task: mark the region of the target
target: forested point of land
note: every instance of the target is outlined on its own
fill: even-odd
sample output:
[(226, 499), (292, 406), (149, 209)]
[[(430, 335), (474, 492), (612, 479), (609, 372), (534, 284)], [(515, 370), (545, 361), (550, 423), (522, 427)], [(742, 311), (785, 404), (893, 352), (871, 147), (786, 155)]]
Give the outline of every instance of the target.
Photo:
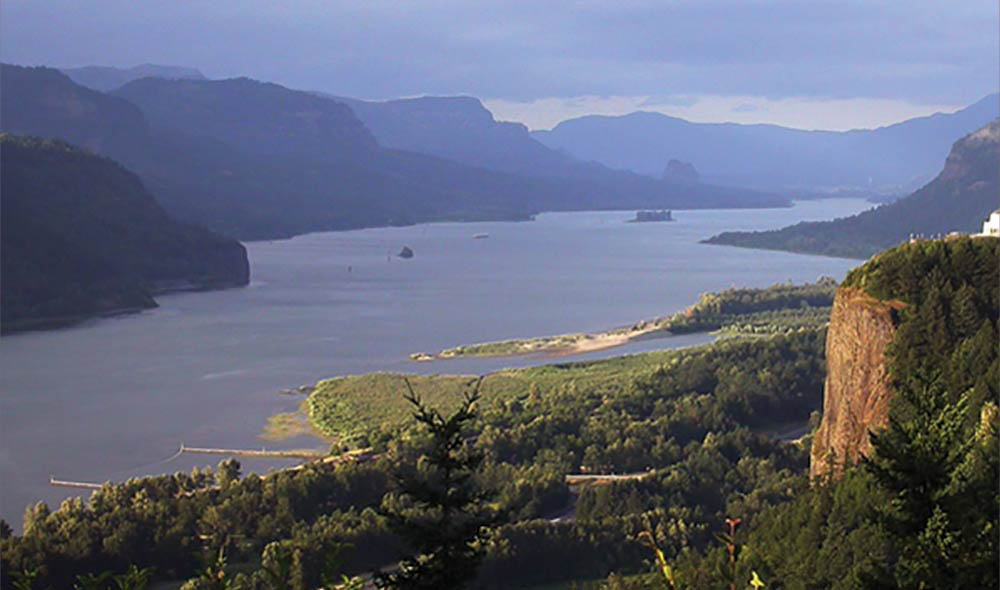
[(0, 151), (4, 167), (0, 186), (3, 196), (0, 235), (2, 249), (2, 331), (61, 325), (102, 314), (156, 307), (152, 295), (171, 289), (202, 289), (245, 285), (249, 279), (249, 265), (244, 247), (236, 241), (171, 219), (144, 187), (138, 177), (112, 161), (60, 141), (0, 134)]

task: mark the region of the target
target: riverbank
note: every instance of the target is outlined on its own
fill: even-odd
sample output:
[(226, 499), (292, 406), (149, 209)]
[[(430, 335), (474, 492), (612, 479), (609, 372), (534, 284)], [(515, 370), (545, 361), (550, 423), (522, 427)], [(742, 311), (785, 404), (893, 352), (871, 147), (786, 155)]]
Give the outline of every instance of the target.
[(681, 311), (670, 316), (640, 321), (629, 326), (596, 333), (582, 333), (482, 343), (446, 349), (436, 354), (416, 353), (410, 355), (410, 359), (418, 362), (473, 357), (496, 357), (538, 355), (544, 358), (565, 357), (617, 347), (637, 340), (668, 337), (672, 335), (719, 331), (731, 334), (769, 334), (801, 328), (814, 328), (822, 325), (828, 320), (837, 281), (822, 277), (818, 282), (800, 285), (780, 284), (763, 289), (730, 289), (722, 292), (702, 294), (696, 303)]
[(416, 353), (410, 355), (411, 360), (423, 362), (471, 357), (491, 357), (541, 355), (547, 358), (558, 358), (598, 351), (621, 346), (641, 338), (645, 339), (671, 336), (668, 328), (670, 320), (666, 318), (640, 322), (631, 326), (598, 333), (579, 333), (545, 337), (500, 341), (461, 346), (444, 350), (436, 354)]

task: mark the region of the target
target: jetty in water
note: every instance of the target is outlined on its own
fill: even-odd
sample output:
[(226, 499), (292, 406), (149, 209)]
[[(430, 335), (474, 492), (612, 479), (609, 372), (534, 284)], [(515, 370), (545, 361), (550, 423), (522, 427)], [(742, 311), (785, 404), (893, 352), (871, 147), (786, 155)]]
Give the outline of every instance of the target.
[[(276, 451), (244, 449), (236, 449), (189, 447), (182, 443), (178, 452), (167, 461), (171, 460), (184, 453), (273, 458), (295, 459), (312, 461), (319, 460), (326, 464), (354, 463), (371, 461), (378, 456), (371, 448), (356, 449), (337, 455), (329, 455), (320, 451), (307, 449)], [(50, 476), (50, 485), (54, 487), (63, 487), (98, 490), (106, 484), (60, 480)], [(302, 470), (309, 463), (304, 463), (267, 473), (265, 477), (278, 473)]]
[(63, 480), (57, 480), (50, 476), (50, 485), (54, 487), (64, 487), (88, 489), (99, 489), (103, 487), (103, 484), (84, 482), (78, 482)]
[(319, 451), (306, 449), (278, 451), (268, 451), (263, 448), (259, 450), (243, 449), (210, 448), (190, 447), (186, 446), (182, 443), (180, 449), (180, 453), (206, 454), (217, 455), (257, 457), (276, 458), (301, 459), (318, 459), (326, 457), (327, 453)]

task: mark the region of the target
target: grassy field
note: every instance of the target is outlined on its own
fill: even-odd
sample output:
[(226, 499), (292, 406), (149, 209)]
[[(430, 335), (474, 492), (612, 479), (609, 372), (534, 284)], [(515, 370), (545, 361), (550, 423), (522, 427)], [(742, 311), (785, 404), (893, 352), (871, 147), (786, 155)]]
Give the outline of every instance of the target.
[[(412, 407), (404, 398), (407, 380), (419, 396), (431, 406), (446, 414), (458, 406), (463, 393), (474, 386), (478, 376), (423, 376), (392, 373), (377, 373), (362, 376), (342, 377), (320, 381), (307, 401), (308, 415), (312, 426), (324, 435), (353, 447), (367, 446), (369, 434), (380, 430), (391, 431), (410, 419)], [(614, 394), (637, 377), (678, 362), (686, 353), (703, 348), (695, 347), (688, 349), (659, 351), (588, 362), (560, 363), (536, 367), (500, 371), (483, 376), (480, 386), (483, 404), (493, 405), (531, 396), (543, 396), (580, 389), (599, 394)], [(726, 341), (705, 346), (727, 346)]]

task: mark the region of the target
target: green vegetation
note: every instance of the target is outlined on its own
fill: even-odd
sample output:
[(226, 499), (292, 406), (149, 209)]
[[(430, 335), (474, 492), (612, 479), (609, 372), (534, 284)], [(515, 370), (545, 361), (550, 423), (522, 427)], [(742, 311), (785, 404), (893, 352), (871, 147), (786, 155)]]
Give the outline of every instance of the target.
[(848, 274), (843, 285), (859, 288), (880, 300), (899, 300), (907, 306), (898, 313), (897, 332), (889, 352), (891, 384), (899, 391), (921, 392), (930, 382), (937, 382), (953, 396), (952, 403), (967, 391), (969, 423), (977, 421), (983, 402), (1000, 399), (1000, 368), (997, 364), (998, 335), (997, 323), (1000, 312), (1000, 238), (958, 238), (906, 244), (875, 257), (871, 261)]
[(943, 172), (934, 180), (911, 195), (889, 204), (847, 218), (821, 222), (805, 222), (777, 230), (754, 232), (726, 232), (708, 239), (706, 243), (810, 253), (864, 259), (884, 249), (905, 241), (913, 234), (934, 235), (957, 231), (975, 233), (981, 229), (982, 223), (997, 206), (997, 195), (1000, 191), (1000, 172), (996, 164), (1000, 156), (1000, 123), (994, 122), (956, 142), (949, 156)]
[[(997, 320), (1000, 298), (1000, 239), (959, 240), (913, 243), (881, 255), (848, 277), (847, 284), (879, 298), (901, 300), (889, 372), (897, 392), (888, 429), (873, 436), (874, 456), (835, 480), (807, 481), (808, 441), (789, 445), (762, 433), (776, 422), (804, 424), (822, 403), (825, 329), (800, 329), (757, 338), (728, 339), (699, 348), (503, 372), (482, 378), (476, 420), (449, 420), (469, 413), (469, 399), (461, 395), (477, 384), (465, 377), (412, 378), (413, 396), (423, 399), (422, 422), (441, 427), (462, 485), (498, 492), (485, 507), (510, 517), (472, 545), (486, 554), (473, 585), (478, 588), (526, 588), (605, 578), (606, 589), (663, 588), (666, 572), (675, 588), (775, 587), (788, 588), (960, 588), (997, 586), (1000, 503), (995, 484), (1000, 471)], [(441, 492), (440, 455), (426, 429), (404, 419), (406, 383), (398, 376), (381, 375), (328, 381), (309, 398), (314, 419), (331, 434), (376, 447), (369, 462), (339, 465), (318, 463), (264, 477), (239, 477), (236, 462), (224, 462), (218, 471), (136, 480), (98, 490), (87, 505), (75, 498), (52, 511), (42, 503), (27, 509), (22, 537), (0, 525), (0, 581), (12, 588), (11, 572), (36, 572), (36, 587), (69, 587), (79, 574), (152, 567), (160, 580), (199, 576), (224, 551), (227, 572), (251, 588), (267, 588), (262, 570), (280, 567), (289, 588), (312, 589), (324, 583), (326, 555), (350, 544), (341, 569), (349, 575), (387, 566), (411, 553), (393, 525), (412, 517), (427, 533), (418, 494)], [(640, 478), (567, 485), (567, 474), (646, 474)], [(483, 457), (473, 475), (463, 458)], [(664, 553), (651, 564), (650, 543)], [(371, 420), (363, 412), (382, 411)]]
[(474, 407), (480, 396), (476, 387), (465, 393), (459, 408), (445, 419), (437, 410), (428, 409), (410, 388), (406, 398), (415, 408), (414, 417), (429, 437), (424, 447), (408, 457), (398, 457), (392, 473), (397, 486), (383, 500), (380, 512), (387, 520), (390, 529), (398, 534), (414, 553), (399, 563), (399, 570), (376, 575), (376, 587), (394, 590), (412, 590), (448, 588), (460, 590), (475, 580), (478, 567), (485, 555), (489, 529), (502, 521), (502, 516), (485, 503), (496, 494), (481, 487), (475, 476), (485, 457), (481, 450), (475, 450), (463, 437), (476, 415)]
[[(747, 549), (739, 565), (744, 574), (755, 568), (767, 580), (782, 580), (786, 588), (990, 588), (998, 586), (1000, 503), (996, 483), (1000, 473), (1000, 411), (1000, 358), (997, 324), (1000, 307), (1000, 239), (962, 239), (910, 243), (879, 255), (849, 274), (844, 285), (861, 289), (881, 300), (899, 300), (905, 304), (896, 314), (898, 326), (890, 351), (889, 372), (897, 397), (893, 400), (888, 428), (872, 437), (874, 453), (862, 466), (848, 470), (839, 481), (824, 481), (795, 495), (793, 502), (767, 508), (753, 521), (744, 539)], [(719, 556), (710, 553), (694, 566), (704, 568)]]
[(308, 417), (308, 402), (302, 401), (297, 412), (280, 413), (270, 417), (262, 432), (259, 436), (263, 439), (273, 441), (280, 441), (302, 435), (322, 436), (310, 425)]
[(814, 283), (802, 285), (780, 284), (763, 289), (736, 288), (717, 293), (703, 294), (696, 304), (669, 319), (665, 329), (675, 333), (685, 333), (718, 330), (741, 331), (741, 326), (750, 326), (773, 332), (795, 329), (805, 326), (814, 327), (826, 325), (837, 286), (835, 279), (824, 277)]
[(199, 228), (180, 224), (167, 216), (135, 175), (113, 162), (58, 141), (0, 135), (0, 147), (4, 168), (0, 183), (3, 196), (0, 235), (2, 239), (2, 326), (4, 331), (53, 325), (105, 313), (156, 307), (151, 295), (172, 288), (210, 288), (246, 284), (250, 273), (243, 245)]
[[(498, 490), (491, 506), (509, 515), (512, 522), (491, 532), (476, 588), (506, 588), (605, 576), (611, 571), (642, 572), (645, 549), (630, 540), (651, 521), (662, 546), (700, 552), (721, 518), (732, 510), (747, 515), (786, 497), (806, 468), (808, 453), (797, 446), (781, 444), (751, 430), (777, 419), (803, 422), (820, 406), (823, 374), (823, 330), (806, 330), (762, 339), (732, 340), (688, 351), (674, 351), (588, 363), (565, 364), (500, 374), (482, 379), (479, 418), (462, 434), (484, 458), (476, 477), (478, 485)], [(26, 512), (25, 534), (0, 540), (4, 572), (43, 568), (39, 584), (66, 588), (77, 574), (125, 568), (129, 564), (154, 568), (158, 579), (194, 577), (223, 547), (233, 571), (252, 572), (261, 566), (261, 554), (270, 543), (299, 554), (297, 575), (314, 589), (325, 552), (348, 543), (354, 548), (344, 554), (344, 573), (353, 574), (388, 564), (403, 556), (401, 542), (379, 511), (390, 491), (395, 459), (420, 455), (425, 434), (403, 420), (390, 431), (367, 434), (382, 454), (368, 463), (339, 465), (317, 463), (300, 470), (236, 479), (231, 464), (218, 475), (202, 472), (136, 480), (99, 490), (87, 505), (72, 499), (53, 512), (41, 504)], [(564, 477), (570, 473), (634, 472), (653, 468), (653, 475), (639, 480), (579, 488), (572, 495)], [(432, 396), (431, 381), (413, 380), (416, 395), (450, 413), (459, 407), (470, 380), (457, 378), (451, 393)], [(557, 524), (544, 519), (573, 510), (572, 498), (577, 497), (575, 519)], [(398, 380), (395, 392), (403, 408), (405, 384)]]
[(997, 324), (1000, 313), (1000, 238), (962, 239), (909, 244), (878, 256), (862, 268), (852, 272), (846, 282), (882, 299), (897, 298), (908, 304), (900, 313), (899, 324), (890, 352), (890, 377), (898, 395), (893, 401), (888, 429), (871, 437), (875, 453), (864, 466), (888, 501), (874, 506), (874, 521), (895, 552), (893, 561), (873, 564), (862, 578), (868, 588), (926, 586), (939, 588), (994, 587), (1000, 585), (998, 568), (1000, 509), (997, 479), (1000, 474), (1000, 341)]
[(772, 334), (803, 328), (822, 327), (828, 320), (837, 284), (832, 278), (824, 277), (815, 283), (802, 285), (779, 284), (763, 289), (731, 289), (718, 293), (703, 294), (695, 305), (668, 317), (639, 322), (630, 326), (594, 334), (583, 333), (526, 339), (518, 339), (469, 345), (444, 350), (437, 354), (415, 353), (410, 356), (412, 360), (424, 361), (443, 358), (509, 356), (540, 353), (569, 354), (621, 345), (633, 339), (657, 334), (702, 332), (720, 330), (727, 334)]

